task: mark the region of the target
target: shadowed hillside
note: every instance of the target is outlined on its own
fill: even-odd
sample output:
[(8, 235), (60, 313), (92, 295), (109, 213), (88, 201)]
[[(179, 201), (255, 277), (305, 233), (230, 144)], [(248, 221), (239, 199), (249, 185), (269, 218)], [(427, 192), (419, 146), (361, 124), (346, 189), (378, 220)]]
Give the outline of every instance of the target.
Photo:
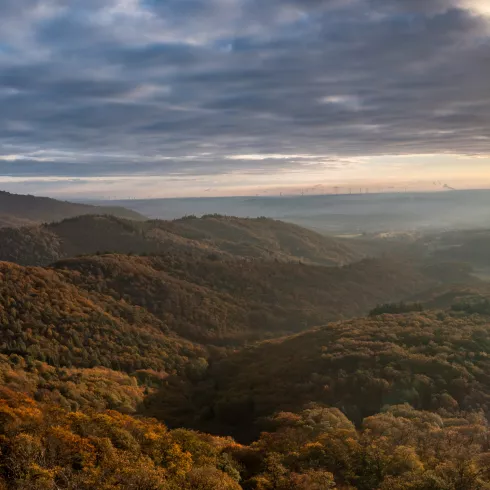
[(379, 303), (401, 300), (436, 284), (411, 265), (393, 261), (369, 259), (342, 267), (325, 267), (287, 262), (249, 261), (196, 254), (190, 255), (180, 253), (149, 257), (110, 255), (69, 259), (54, 264), (57, 269), (71, 271), (68, 278), (83, 289), (100, 292), (145, 308), (180, 335), (196, 341), (223, 344), (234, 343), (297, 332), (331, 320), (363, 314)]
[(409, 403), (415, 408), (427, 410), (481, 410), (490, 413), (490, 341), (490, 318), (451, 312), (429, 312), (400, 315), (385, 315), (336, 323), (298, 335), (267, 342), (246, 349), (212, 366), (203, 380), (195, 385), (177, 380), (159, 394), (147, 401), (147, 413), (164, 417), (168, 421), (250, 437), (250, 427), (277, 410), (297, 411), (311, 402), (338, 407), (352, 420), (359, 422), (365, 417), (377, 413), (386, 405)]
[(21, 195), (0, 191), (0, 227), (5, 226), (20, 226), (38, 223), (59, 221), (65, 219), (81, 215), (90, 214), (105, 214), (117, 216), (123, 218), (139, 220), (145, 219), (142, 215), (134, 211), (122, 207), (112, 206), (95, 206), (61, 201), (45, 197), (38, 197), (30, 195)]
[(0, 263), (0, 320), (5, 328), (0, 349), (0, 353), (15, 354), (60, 366), (92, 367), (99, 366), (131, 372), (141, 369), (168, 370), (186, 362), (184, 351), (188, 348), (190, 357), (194, 355), (194, 346), (183, 339), (220, 346), (237, 346), (245, 342), (297, 332), (327, 321), (364, 313), (379, 303), (399, 300), (428, 288), (433, 282), (409, 265), (395, 262), (368, 260), (339, 268), (265, 261), (249, 261), (180, 252), (176, 255), (148, 256), (109, 255), (80, 257), (57, 262), (53, 268), (25, 267), (6, 262)]
[(231, 217), (216, 215), (208, 215), (201, 218), (189, 217), (169, 222), (161, 221), (154, 222), (159, 229), (164, 229), (181, 236), (202, 242), (216, 243), (221, 250), (236, 255), (284, 260), (300, 259), (309, 262), (326, 265), (340, 265), (351, 262), (362, 256), (351, 250), (349, 246), (342, 241), (327, 237), (293, 224), (265, 218), (249, 219)]
[(362, 258), (344, 243), (286, 223), (265, 219), (243, 219), (222, 217), (188, 218), (171, 222), (161, 221), (138, 222), (107, 216), (82, 216), (38, 227), (30, 227), (20, 230), (8, 228), (0, 229), (0, 259), (17, 262), (24, 265), (47, 265), (57, 259), (100, 252), (147, 254), (190, 251), (222, 254), (253, 259), (265, 259), (281, 261), (301, 261), (326, 265), (341, 265)]
[(464, 231), (454, 231), (448, 232), (432, 237), (432, 241), (431, 245), (434, 250), (435, 255), (444, 259), (465, 261), (473, 264), (476, 266), (490, 267), (490, 230), (466, 230)]

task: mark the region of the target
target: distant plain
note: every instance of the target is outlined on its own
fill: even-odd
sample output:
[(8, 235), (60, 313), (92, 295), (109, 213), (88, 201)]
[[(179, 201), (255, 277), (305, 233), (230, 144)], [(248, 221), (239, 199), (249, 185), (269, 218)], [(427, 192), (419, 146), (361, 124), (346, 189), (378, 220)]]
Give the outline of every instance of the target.
[(490, 190), (466, 190), (460, 191), (413, 193), (354, 194), (265, 197), (267, 196), (160, 199), (104, 201), (94, 201), (95, 204), (111, 204), (131, 209), (153, 219), (176, 219), (187, 215), (223, 214), (240, 217), (258, 217), (263, 216), (295, 223), (323, 233), (338, 235), (437, 230), (486, 228), (490, 222)]

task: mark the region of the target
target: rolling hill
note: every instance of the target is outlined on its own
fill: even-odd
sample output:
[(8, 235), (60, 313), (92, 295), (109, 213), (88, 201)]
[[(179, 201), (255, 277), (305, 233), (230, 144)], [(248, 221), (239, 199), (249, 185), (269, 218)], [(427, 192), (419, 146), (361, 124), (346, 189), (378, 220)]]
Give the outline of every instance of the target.
[(279, 410), (299, 412), (312, 402), (338, 408), (356, 423), (383, 410), (385, 406), (407, 403), (419, 410), (446, 411), (483, 411), (490, 415), (490, 342), (490, 317), (440, 311), (362, 318), (332, 324), (300, 334), (265, 342), (245, 349), (211, 366), (204, 378), (197, 384), (174, 378), (163, 391), (146, 400), (146, 413), (159, 416), (178, 425), (183, 424), (217, 432), (230, 433), (246, 439), (258, 435), (261, 420)]
[[(358, 257), (341, 243), (272, 220), (247, 220), (212, 216), (201, 219), (137, 222), (106, 216), (82, 216), (43, 226), (0, 230), (0, 251), (18, 262), (51, 264), (43, 268), (0, 261), (0, 488), (119, 488), (155, 490), (323, 490), (327, 489), (390, 490), (480, 490), (488, 487), (488, 416), (490, 412), (490, 304), (485, 283), (469, 281), (468, 269), (458, 264), (405, 260), (392, 256), (348, 262)], [(379, 304), (413, 298), (433, 307), (451, 307), (445, 311), (419, 311), (403, 314), (374, 314), (380, 311), (404, 311), (421, 305), (381, 305), (367, 318), (346, 320), (311, 329), (315, 325), (363, 314)], [(114, 248), (127, 253), (101, 253)], [(150, 415), (176, 428), (171, 430)]]
[(195, 341), (220, 345), (236, 344), (301, 331), (324, 322), (366, 313), (378, 303), (398, 301), (432, 287), (437, 282), (423, 274), (410, 264), (386, 260), (368, 259), (342, 267), (327, 267), (294, 263), (257, 260), (252, 261), (196, 253), (188, 255), (168, 253), (164, 255), (147, 257), (116, 255), (89, 256), (63, 260), (53, 264), (57, 271), (66, 271), (66, 278), (83, 290), (100, 292), (116, 299), (123, 298), (126, 302), (143, 307), (166, 324), (179, 335)]
[(243, 219), (214, 216), (199, 218), (187, 218), (171, 222), (163, 221), (152, 221), (140, 222), (107, 216), (81, 216), (41, 226), (18, 229), (8, 228), (0, 229), (0, 260), (12, 261), (25, 265), (47, 265), (58, 259), (79, 255), (106, 252), (143, 254), (180, 253), (188, 252), (225, 255), (250, 259), (264, 259), (284, 262), (292, 261), (334, 266), (352, 262), (362, 257), (343, 242), (311, 232), (294, 225), (267, 219)]
[(18, 356), (27, 360), (37, 360), (56, 367), (79, 368), (102, 367), (133, 373), (139, 369), (151, 369), (162, 372), (175, 370), (187, 363), (189, 357), (206, 355), (204, 349), (175, 336), (165, 324), (143, 309), (94, 291), (88, 292), (69, 282), (64, 275), (54, 270), (31, 267), (24, 267), (0, 261), (0, 321), (2, 336), (0, 343), (0, 354)]
[(172, 221), (154, 221), (155, 227), (178, 235), (183, 237), (205, 243), (216, 243), (219, 249), (232, 255), (288, 261), (301, 260), (305, 262), (330, 266), (335, 265), (343, 265), (359, 259), (362, 255), (354, 251), (343, 241), (322, 235), (294, 224), (265, 218), (248, 219), (217, 215), (206, 215), (201, 218), (189, 217)]
[(490, 261), (490, 230), (479, 229), (479, 230), (452, 231), (429, 237), (431, 238), (430, 244), (435, 256), (451, 260), (458, 260), (470, 263), (477, 267), (489, 267)]
[(367, 259), (344, 267), (327, 267), (288, 262), (246, 260), (192, 251), (186, 253), (179, 249), (178, 253), (169, 253), (158, 256), (140, 256), (111, 254), (80, 257), (58, 261), (48, 268), (22, 266), (7, 262), (0, 262), (0, 322), (4, 329), (0, 349), (0, 354), (12, 354), (58, 366), (83, 368), (102, 367), (131, 373), (143, 368), (169, 372), (183, 366), (190, 358), (209, 357), (205, 346), (217, 346), (221, 351), (249, 342), (302, 331), (312, 326), (348, 316), (365, 313), (377, 304), (400, 300), (431, 287), (435, 282), (408, 264)]
[(134, 211), (121, 207), (113, 206), (95, 206), (56, 200), (51, 198), (26, 195), (12, 194), (4, 191), (0, 191), (0, 227), (11, 226), (21, 226), (32, 225), (38, 223), (53, 222), (77, 216), (89, 214), (106, 214), (128, 219), (140, 220), (145, 219), (142, 215)]

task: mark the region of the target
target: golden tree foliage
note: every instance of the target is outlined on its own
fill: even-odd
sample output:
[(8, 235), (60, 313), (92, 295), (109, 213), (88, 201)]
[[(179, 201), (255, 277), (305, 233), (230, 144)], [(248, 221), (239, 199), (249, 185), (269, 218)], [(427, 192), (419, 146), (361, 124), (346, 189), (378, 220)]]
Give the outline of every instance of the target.
[[(117, 488), (147, 490), (187, 488), (216, 489), (239, 489), (237, 481), (219, 468), (219, 460), (226, 447), (219, 438), (215, 445), (213, 438), (189, 432), (174, 435), (163, 424), (151, 419), (139, 419), (113, 411), (99, 412), (70, 412), (52, 405), (39, 404), (27, 396), (4, 389), (0, 399), (0, 481), (4, 488), (47, 489), (110, 489)], [(181, 438), (186, 438), (188, 447), (206, 445), (209, 456), (206, 467), (199, 464), (200, 456), (185, 449), (178, 443)], [(230, 474), (237, 476), (237, 471), (230, 466)]]

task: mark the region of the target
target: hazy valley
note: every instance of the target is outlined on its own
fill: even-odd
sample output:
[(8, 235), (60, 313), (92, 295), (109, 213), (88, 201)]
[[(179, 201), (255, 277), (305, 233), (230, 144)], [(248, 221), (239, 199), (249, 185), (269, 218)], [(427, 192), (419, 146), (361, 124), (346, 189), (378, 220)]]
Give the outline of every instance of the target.
[(312, 194), (298, 195), (270, 196), (262, 195), (245, 197), (193, 198), (93, 201), (93, 203), (106, 206), (109, 204), (126, 207), (151, 218), (160, 219), (177, 219), (187, 215), (223, 214), (225, 208), (228, 215), (253, 218), (264, 216), (300, 225), (330, 235), (346, 235), (388, 233), (438, 230), (451, 229), (470, 229), (487, 227), (490, 216), (488, 205), (490, 190), (474, 190), (425, 192), (367, 193), (364, 188), (360, 194), (357, 189), (343, 189), (337, 194), (316, 195)]

